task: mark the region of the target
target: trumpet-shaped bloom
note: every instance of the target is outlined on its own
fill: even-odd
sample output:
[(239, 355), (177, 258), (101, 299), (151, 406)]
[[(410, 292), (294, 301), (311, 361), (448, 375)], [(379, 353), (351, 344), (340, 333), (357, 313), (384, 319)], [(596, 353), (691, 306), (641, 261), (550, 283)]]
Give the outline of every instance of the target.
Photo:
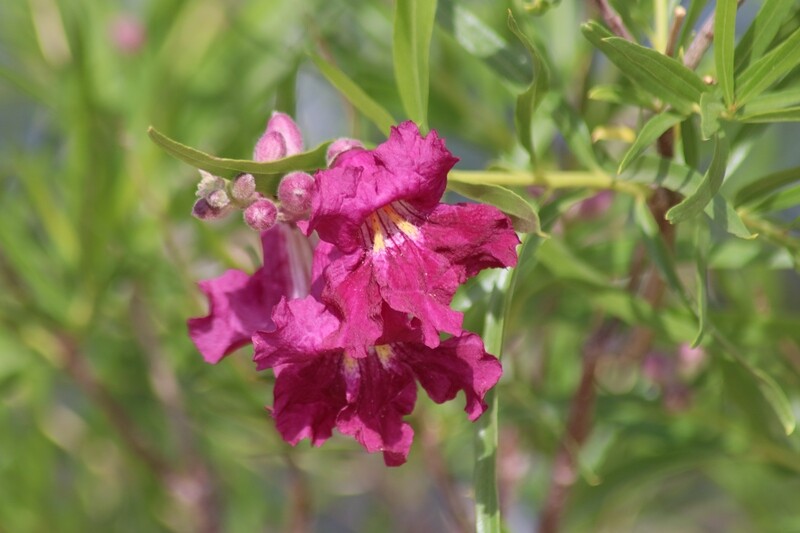
[(363, 357), (353, 356), (341, 345), (341, 322), (325, 305), (312, 297), (280, 302), (273, 313), (274, 330), (254, 334), (255, 360), (259, 370), (273, 368), (276, 376), (272, 413), (281, 436), (293, 446), (306, 437), (317, 447), (330, 437), (334, 428), (353, 437), (370, 453), (383, 452), (386, 465), (395, 466), (405, 463), (413, 437), (413, 430), (402, 418), (412, 412), (416, 400), (417, 380), (435, 402), (440, 403), (453, 399), (459, 391), (464, 391), (466, 400), (465, 410), (472, 421), (485, 411), (484, 395), (500, 378), (502, 371), (499, 361), (487, 353), (480, 338), (471, 333), (448, 339), (434, 349), (423, 344), (421, 331), (408, 322), (402, 323), (395, 317), (387, 322), (391, 325), (378, 344), (371, 346)]
[(199, 282), (199, 287), (209, 300), (209, 314), (204, 317), (192, 318), (188, 320), (189, 335), (207, 362), (214, 364), (230, 353), (251, 342), (251, 336), (255, 331), (272, 327), (271, 312), (282, 297), (298, 298), (309, 294), (312, 250), (309, 240), (296, 229), (284, 224), (280, 224), (261, 234), (263, 254), (263, 266), (252, 275), (238, 270), (229, 270), (219, 277)]
[(519, 242), (508, 217), (492, 206), (473, 204), (446, 205), (439, 202), (446, 188), (447, 174), (457, 160), (434, 131), (423, 137), (414, 123), (409, 121), (394, 127), (388, 140), (371, 151), (353, 148), (336, 158), (332, 168), (317, 172), (308, 232), (316, 230), (322, 240), (332, 245), (326, 252), (331, 262), (324, 273), (325, 283), (321, 298), (340, 312), (355, 336), (349, 339), (350, 344), (362, 347), (362, 352), (375, 343), (386, 327), (383, 317), (385, 307), (413, 318), (423, 335), (423, 342), (430, 347), (438, 346), (440, 331), (460, 336), (462, 315), (448, 307), (458, 286), (484, 268), (513, 266), (516, 262), (516, 246)]

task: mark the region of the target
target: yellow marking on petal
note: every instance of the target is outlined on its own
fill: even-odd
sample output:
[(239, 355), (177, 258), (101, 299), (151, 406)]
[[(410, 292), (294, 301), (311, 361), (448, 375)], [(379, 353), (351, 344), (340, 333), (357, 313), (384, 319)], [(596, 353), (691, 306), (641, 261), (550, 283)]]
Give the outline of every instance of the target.
[(378, 345), (374, 347), (375, 351), (381, 362), (385, 366), (393, 355), (392, 348), (388, 345)]
[(373, 251), (378, 252), (382, 251), (386, 248), (384, 232), (377, 214), (373, 213), (370, 216), (369, 220), (373, 235)]
[(416, 239), (419, 235), (419, 231), (417, 227), (404, 218), (390, 205), (386, 205), (383, 209), (393, 223), (407, 236), (412, 239)]
[(344, 369), (347, 374), (353, 374), (357, 372), (358, 368), (358, 363), (356, 359), (351, 357), (347, 355), (343, 355), (343, 361)]

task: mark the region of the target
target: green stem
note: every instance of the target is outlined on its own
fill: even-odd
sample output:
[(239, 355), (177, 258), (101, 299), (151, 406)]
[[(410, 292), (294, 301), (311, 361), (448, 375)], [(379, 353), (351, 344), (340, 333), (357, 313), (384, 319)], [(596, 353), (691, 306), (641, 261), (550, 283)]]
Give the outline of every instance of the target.
[[(476, 532), (481, 533), (500, 533), (501, 527), (496, 474), (496, 458), (498, 442), (498, 416), (497, 397), (496, 388), (489, 391), (485, 397), (488, 408), (477, 421), (475, 437), (476, 458), (474, 476), (476, 507)], [(489, 299), (483, 334), (485, 346), (488, 352), (500, 357), (502, 352), (504, 325), (507, 307), (507, 295), (513, 276), (510, 270), (496, 271)]]
[(647, 195), (649, 190), (646, 186), (618, 179), (606, 173), (594, 171), (560, 171), (546, 172), (539, 175), (524, 171), (505, 170), (501, 171), (450, 171), (449, 179), (465, 183), (480, 184), (489, 184), (509, 186), (540, 186), (554, 189), (585, 188), (603, 190), (612, 190), (638, 197)]

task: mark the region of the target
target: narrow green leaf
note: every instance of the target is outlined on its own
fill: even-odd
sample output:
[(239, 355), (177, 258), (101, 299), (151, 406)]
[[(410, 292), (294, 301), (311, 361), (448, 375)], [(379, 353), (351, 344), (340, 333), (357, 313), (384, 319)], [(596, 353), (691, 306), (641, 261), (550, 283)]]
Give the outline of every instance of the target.
[(746, 69), (736, 81), (737, 87), (736, 102), (738, 106), (742, 106), (761, 93), (788, 73), (800, 63), (800, 27), (784, 41)]
[(741, 39), (735, 50), (735, 71), (737, 75), (754, 61), (762, 57), (779, 31), (782, 25), (789, 17), (789, 12), (793, 6), (793, 2), (784, 0), (765, 0), (750, 26)]
[(750, 114), (768, 111), (775, 111), (800, 105), (800, 86), (772, 92), (764, 93), (750, 101), (744, 110), (746, 114)]
[(773, 173), (755, 180), (751, 183), (741, 188), (736, 194), (734, 203), (736, 206), (752, 204), (771, 193), (787, 185), (800, 181), (800, 166)]
[(728, 394), (738, 405), (747, 416), (751, 423), (765, 431), (769, 431), (769, 426), (764, 424), (769, 420), (769, 412), (773, 413), (785, 434), (790, 435), (796, 427), (796, 421), (792, 411), (791, 405), (785, 393), (773, 379), (761, 370), (755, 367), (736, 353), (732, 353), (733, 361), (720, 358), (715, 362), (723, 371)]
[(656, 51), (613, 36), (596, 22), (588, 22), (581, 27), (586, 38), (601, 51), (627, 76), (647, 91), (672, 106), (680, 113), (687, 114), (692, 112), (694, 105), (699, 104), (701, 94), (709, 89), (698, 76), (679, 62)]
[[(476, 531), (480, 533), (501, 533), (501, 525), (496, 473), (498, 438), (498, 411), (497, 392), (496, 387), (486, 393), (484, 400), (489, 407), (475, 423), (475, 456), (474, 479), (476, 522)], [(506, 317), (508, 311), (509, 289), (513, 280), (512, 271), (499, 269), (489, 274), (492, 278), (491, 291), (488, 296), (488, 307), (483, 329), (483, 337), (486, 350), (498, 357), (502, 356)]]
[(704, 10), (709, 0), (693, 0), (688, 4), (687, 14), (682, 25), (676, 50), (680, 50), (688, 42), (689, 38), (694, 32), (696, 24)]
[(796, 122), (800, 121), (800, 106), (768, 111), (747, 114), (744, 115), (736, 119), (740, 122), (749, 123), (767, 123), (790, 122)]
[(593, 267), (575, 254), (561, 239), (552, 238), (543, 242), (540, 246), (539, 262), (561, 279), (566, 279), (603, 289), (612, 287), (610, 279), (604, 274)]
[(507, 23), (509, 28), (522, 43), (529, 53), (534, 66), (534, 76), (530, 84), (525, 91), (518, 95), (515, 110), (515, 125), (520, 142), (525, 150), (529, 153), (532, 166), (536, 169), (536, 156), (534, 150), (531, 125), (533, 116), (549, 86), (549, 70), (542, 55), (518, 27), (509, 9)]
[(533, 67), (528, 56), (514, 48), (501, 36), (460, 3), (456, 3), (452, 0), (439, 0), (436, 15), (437, 24), (453, 37), (468, 53), (484, 61), (486, 65), (507, 81), (513, 85), (515, 90), (520, 90), (529, 84), (533, 74)]
[(625, 105), (634, 105), (645, 109), (656, 110), (653, 100), (643, 93), (632, 86), (610, 85), (598, 85), (589, 90), (588, 94), (588, 98), (593, 100)]
[(644, 237), (643, 241), (649, 256), (656, 266), (669, 287), (685, 301), (689, 302), (678, 276), (674, 258), (662, 238), (656, 221), (644, 200), (638, 199), (634, 207), (634, 217)]
[(779, 420), (787, 437), (792, 434), (796, 428), (796, 419), (793, 413), (792, 407), (785, 393), (775, 381), (768, 375), (758, 368), (750, 368), (750, 370), (756, 378), (759, 389), (768, 403), (769, 403)]
[[(690, 167), (659, 157), (646, 155), (641, 157), (619, 176), (621, 180), (637, 183), (651, 185), (655, 184), (686, 195), (697, 190), (704, 177)], [(704, 210), (711, 220), (715, 227), (741, 238), (750, 239), (755, 237), (748, 230), (739, 216), (723, 196), (717, 194)]]
[(708, 255), (710, 245), (708, 227), (705, 221), (700, 221), (696, 227), (694, 239), (694, 250), (696, 270), (696, 298), (697, 304), (698, 330), (693, 342), (691, 343), (693, 348), (698, 346), (704, 337), (707, 321), (708, 295)]
[(551, 117), (575, 158), (586, 168), (594, 170), (601, 170), (603, 166), (594, 148), (591, 138), (591, 134), (587, 125), (582, 116), (577, 113), (562, 94), (555, 95), (557, 103)]
[(311, 59), (322, 74), (347, 100), (376, 126), (384, 135), (389, 136), (391, 126), (397, 123), (390, 113), (368, 95), (354, 82), (335, 66), (328, 62), (318, 55), (312, 54)]
[(730, 107), (734, 102), (734, 64), (735, 30), (737, 7), (737, 0), (717, 0), (714, 24), (714, 56), (718, 82), (721, 88), (726, 105)]
[(666, 217), (670, 222), (675, 223), (688, 219), (702, 212), (716, 194), (721, 186), (724, 178), (728, 154), (728, 145), (723, 135), (715, 138), (714, 152), (710, 166), (696, 190), (667, 212)]
[(472, 184), (455, 181), (448, 181), (448, 189), (467, 198), (480, 202), (493, 205), (508, 215), (517, 231), (528, 233), (541, 233), (541, 228), (539, 218), (537, 213), (527, 201), (511, 190), (499, 185), (479, 184)]
[(719, 99), (718, 95), (714, 93), (704, 93), (701, 97), (700, 102), (701, 134), (703, 140), (708, 140), (719, 130), (721, 126), (719, 121), (722, 114), (725, 110), (725, 106)]
[(660, 137), (665, 132), (683, 120), (683, 116), (679, 114), (670, 112), (665, 112), (654, 115), (642, 128), (636, 139), (624, 156), (618, 168), (618, 173), (622, 173), (628, 165), (632, 162)]
[(209, 155), (201, 151), (182, 144), (167, 137), (151, 126), (148, 130), (148, 134), (151, 140), (172, 156), (193, 166), (221, 177), (233, 177), (240, 173), (251, 173), (259, 182), (259, 189), (271, 191), (276, 189), (282, 175), (294, 171), (313, 171), (320, 168), (324, 168), (326, 164), (325, 160), (327, 148), (330, 142), (323, 143), (312, 150), (274, 161), (266, 162), (221, 158)]
[(683, 154), (685, 163), (692, 168), (698, 168), (700, 156), (699, 151), (700, 139), (693, 115), (682, 122), (680, 128)]
[(437, 3), (436, 0), (396, 0), (395, 6), (393, 36), (393, 56), (396, 81), (404, 108), (409, 118), (418, 124), (423, 131), (428, 131), (427, 117), (429, 90), (429, 54)]
[(776, 212), (797, 207), (800, 203), (800, 186), (796, 186), (773, 193), (757, 203), (748, 205), (747, 210), (749, 212), (755, 213)]

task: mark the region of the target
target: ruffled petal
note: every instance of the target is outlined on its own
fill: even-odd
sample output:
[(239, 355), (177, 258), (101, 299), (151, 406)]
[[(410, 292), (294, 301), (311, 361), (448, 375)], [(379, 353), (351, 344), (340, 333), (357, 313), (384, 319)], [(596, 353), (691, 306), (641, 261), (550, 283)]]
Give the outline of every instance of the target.
[(403, 361), (411, 367), (417, 380), (435, 402), (440, 403), (453, 399), (459, 391), (464, 391), (466, 399), (465, 411), (471, 420), (476, 420), (487, 408), (484, 398), (485, 394), (497, 383), (502, 374), (502, 368), (498, 359), (486, 352), (482, 340), (476, 334), (468, 333), (460, 337), (453, 337), (442, 342), (439, 347), (432, 349), (420, 344), (396, 344), (391, 347)]
[(308, 231), (316, 230), (322, 240), (333, 243), (344, 252), (351, 252), (362, 243), (360, 227), (372, 212), (395, 201), (404, 200), (422, 213), (436, 206), (445, 190), (448, 172), (457, 161), (434, 131), (423, 138), (414, 122), (407, 121), (392, 129), (389, 139), (373, 151), (353, 150), (351, 155), (330, 169), (319, 171), (315, 177), (315, 189)]
[(369, 453), (381, 451), (388, 466), (397, 466), (405, 463), (413, 438), (413, 429), (403, 421), (403, 416), (410, 414), (413, 410), (416, 400), (416, 385), (413, 376), (407, 367), (392, 360), (384, 361), (374, 356), (361, 359), (346, 359), (345, 364), (345, 379), (347, 386), (348, 404), (340, 413), (337, 419), (337, 429), (344, 434), (353, 436)]
[(451, 264), (459, 266), (461, 283), (486, 268), (510, 267), (516, 265), (517, 259), (516, 247), (520, 242), (508, 217), (493, 206), (481, 204), (458, 204), (454, 205), (440, 204), (429, 215), (421, 230), (426, 246), (440, 254)]
[(216, 364), (225, 356), (250, 342), (251, 336), (255, 331), (272, 329), (271, 315), (274, 307), (283, 296), (294, 297), (308, 294), (309, 286), (311, 247), (307, 239), (295, 229), (281, 224), (262, 234), (264, 265), (251, 276), (238, 270), (229, 270), (220, 277), (199, 282), (199, 286), (209, 299), (209, 314), (204, 317), (192, 318), (188, 320), (189, 335), (207, 362)]
[(307, 359), (302, 363), (285, 364), (275, 367), (276, 379), (274, 389), (274, 404), (271, 410), (277, 428), (284, 440), (295, 446), (302, 438), (309, 438), (313, 445), (319, 446), (331, 436), (338, 415), (345, 405), (345, 384), (342, 369), (342, 356), (334, 353)]

